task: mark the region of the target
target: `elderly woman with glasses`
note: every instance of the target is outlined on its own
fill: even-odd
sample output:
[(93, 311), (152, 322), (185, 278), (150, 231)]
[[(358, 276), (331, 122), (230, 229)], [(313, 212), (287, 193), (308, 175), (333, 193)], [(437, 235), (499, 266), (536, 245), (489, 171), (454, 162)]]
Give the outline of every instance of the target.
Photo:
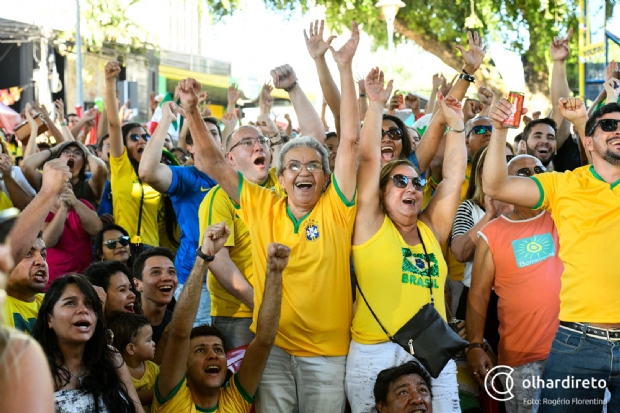
[[(355, 197), (357, 153), (359, 138), (359, 116), (351, 63), (359, 40), (359, 33), (354, 22), (351, 39), (338, 51), (331, 51), (340, 71), (341, 87), (341, 136), (334, 171), (330, 179), (329, 155), (323, 144), (313, 137), (306, 136), (294, 139), (283, 146), (279, 155), (276, 171), (279, 182), (286, 194), (282, 199), (271, 190), (255, 184), (236, 171), (224, 158), (201, 121), (197, 105), (200, 85), (192, 78), (178, 84), (182, 103), (187, 113), (192, 135), (202, 137), (195, 140), (198, 158), (202, 158), (210, 175), (214, 177), (232, 200), (239, 204), (238, 214), (247, 226), (252, 242), (254, 313), (255, 320), (263, 298), (267, 260), (266, 253), (268, 244), (276, 240), (291, 247), (289, 264), (284, 273), (282, 309), (278, 332), (258, 392), (261, 411), (274, 412), (309, 411), (320, 405), (322, 411), (343, 412), (345, 407), (344, 386), (345, 361), (350, 339), (349, 330), (352, 314), (349, 256), (356, 203)], [(272, 71), (274, 86), (295, 93), (302, 93), (285, 65)], [(318, 135), (322, 141), (325, 136), (317, 113), (308, 105), (304, 110), (306, 117), (311, 113), (316, 121)]]
[[(357, 304), (351, 330), (352, 336), (347, 362), (346, 391), (354, 413), (373, 411), (375, 404), (372, 396), (375, 379), (380, 371), (414, 359), (413, 355), (391, 341), (379, 325), (378, 320), (392, 336), (415, 315), (418, 309), (430, 302), (429, 285), (433, 288), (436, 309), (445, 320), (444, 286), (447, 278), (447, 267), (440, 246), (447, 241), (458, 204), (467, 160), (465, 147), (463, 114), (460, 102), (452, 97), (438, 99), (439, 109), (428, 128), (449, 128), (446, 134), (445, 162), (443, 168), (444, 177), (427, 207), (422, 212), (422, 191), (425, 184), (409, 161), (400, 159), (382, 165), (381, 142), (376, 138), (384, 121), (382, 117), (383, 107), (388, 100), (392, 89), (392, 81), (384, 88), (384, 75), (378, 69), (372, 69), (366, 79), (366, 92), (370, 102), (361, 136), (358, 173), (358, 204), (353, 239), (352, 254), (358, 286)], [(433, 410), (441, 412), (458, 411), (458, 389), (455, 363), (451, 359), (437, 378), (431, 381), (434, 390)], [(377, 315), (375, 319), (369, 308)]]
[[(158, 221), (158, 212), (161, 206), (161, 194), (140, 179), (138, 174), (138, 170), (142, 154), (150, 137), (140, 124), (130, 123), (122, 126), (117, 111), (113, 110), (107, 110), (108, 116), (110, 152), (111, 191), (113, 195), (113, 214), (116, 223), (128, 231), (131, 243), (141, 249), (143, 245), (152, 247), (160, 245)], [(106, 88), (105, 93), (105, 101), (107, 108), (116, 108), (116, 78), (120, 70), (119, 62), (109, 62), (105, 67)]]

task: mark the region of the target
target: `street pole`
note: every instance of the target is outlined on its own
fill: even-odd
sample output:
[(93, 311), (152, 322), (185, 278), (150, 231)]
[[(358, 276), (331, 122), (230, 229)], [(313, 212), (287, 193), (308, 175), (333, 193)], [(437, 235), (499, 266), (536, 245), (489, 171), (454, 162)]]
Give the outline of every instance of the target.
[(387, 25), (388, 49), (388, 79), (393, 79), (393, 62), (394, 46), (393, 42), (394, 32), (394, 25), (396, 14), (398, 13), (399, 9), (406, 6), (406, 4), (400, 0), (380, 0), (375, 6), (381, 9)]
[(76, 67), (76, 107), (83, 107), (84, 102), (83, 95), (82, 65), (82, 44), (80, 28), (80, 9), (79, 0), (76, 0)]

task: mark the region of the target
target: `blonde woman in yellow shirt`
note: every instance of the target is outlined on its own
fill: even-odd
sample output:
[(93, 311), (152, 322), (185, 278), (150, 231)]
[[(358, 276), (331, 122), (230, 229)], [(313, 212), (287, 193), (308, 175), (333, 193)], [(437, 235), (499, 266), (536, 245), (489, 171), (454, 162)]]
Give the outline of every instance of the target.
[[(422, 212), (423, 191), (425, 180), (419, 177), (411, 163), (406, 160), (395, 160), (381, 167), (381, 143), (376, 137), (380, 133), (383, 108), (393, 90), (391, 81), (384, 88), (384, 75), (377, 69), (372, 69), (366, 79), (366, 92), (370, 102), (361, 136), (358, 175), (358, 206), (354, 231), (352, 253), (358, 283), (368, 302), (367, 306), (358, 291), (356, 310), (351, 330), (352, 336), (347, 363), (345, 384), (348, 398), (354, 413), (376, 412), (373, 390), (375, 379), (380, 371), (414, 359), (412, 355), (390, 341), (368, 309), (369, 305), (390, 334), (394, 335), (419, 309), (430, 301), (429, 282), (436, 292), (436, 308), (445, 320), (444, 287), (447, 275), (447, 267), (441, 251), (441, 244), (447, 241), (458, 205), (467, 161), (462, 106), (456, 98), (440, 96), (438, 102), (440, 108), (429, 126), (429, 131), (442, 130), (447, 126), (443, 179), (426, 209)], [(460, 412), (455, 362), (450, 360), (437, 379), (432, 380), (434, 412)]]

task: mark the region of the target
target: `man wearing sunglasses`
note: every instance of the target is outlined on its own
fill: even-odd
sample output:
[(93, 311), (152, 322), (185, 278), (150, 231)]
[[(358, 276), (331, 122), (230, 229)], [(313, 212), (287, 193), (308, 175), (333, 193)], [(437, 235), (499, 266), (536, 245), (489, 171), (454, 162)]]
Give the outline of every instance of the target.
[[(150, 185), (158, 192), (169, 195), (180, 229), (180, 244), (177, 250), (175, 260), (175, 266), (178, 272), (178, 286), (174, 297), (179, 296), (186, 279), (191, 271), (195, 258), (195, 251), (199, 244), (198, 217), (198, 208), (205, 195), (217, 182), (196, 166), (182, 167), (160, 162), (162, 158), (162, 151), (169, 126), (176, 118), (176, 105), (172, 102), (165, 102), (162, 107), (162, 118), (152, 138), (145, 147), (139, 167), (139, 174), (142, 180)], [(210, 298), (205, 284), (203, 288), (198, 315), (195, 321), (196, 325), (205, 324), (211, 324), (210, 307)], [(186, 143), (188, 151), (193, 154), (193, 140)]]
[[(580, 98), (562, 98), (558, 104), (563, 116), (584, 132), (583, 145), (592, 155), (592, 164), (562, 173), (544, 173), (529, 177), (508, 177), (504, 154), (506, 131), (502, 124), (515, 110), (505, 98), (497, 103), (490, 115), (495, 127), (486, 162), (483, 180), (485, 192), (494, 198), (518, 206), (550, 211), (560, 236), (560, 256), (564, 265), (560, 295), (560, 325), (552, 345), (543, 376), (543, 380), (562, 380), (569, 376), (574, 380), (604, 382), (611, 393), (610, 411), (620, 410), (620, 383), (615, 365), (620, 358), (620, 312), (617, 305), (620, 292), (615, 246), (620, 244), (620, 214), (618, 210), (620, 194), (620, 104), (611, 103), (598, 110), (588, 119), (584, 105)], [(549, 400), (565, 399), (571, 401), (570, 405), (541, 405), (540, 412), (591, 412), (600, 411), (605, 391), (604, 386), (575, 385), (570, 388), (543, 388), (541, 398)]]
[[(468, 294), (468, 306), (466, 319), (468, 340), (470, 344), (467, 358), (471, 372), (478, 383), (483, 385), (486, 372), (494, 367), (487, 353), (484, 340), (485, 320), (493, 287), (499, 297), (498, 308), (500, 327), (500, 337), (498, 349), (498, 364), (512, 367), (513, 388), (514, 398), (506, 402), (508, 412), (534, 412), (540, 403), (529, 403), (530, 399), (540, 401), (540, 388), (523, 386), (523, 380), (541, 376), (558, 325), (560, 280), (564, 267), (558, 255), (559, 245), (557, 230), (549, 213), (516, 205), (513, 210), (486, 224), (478, 233), (479, 239), (474, 258), (471, 287)], [(546, 172), (540, 160), (530, 155), (519, 155), (508, 163), (509, 176), (529, 177)]]

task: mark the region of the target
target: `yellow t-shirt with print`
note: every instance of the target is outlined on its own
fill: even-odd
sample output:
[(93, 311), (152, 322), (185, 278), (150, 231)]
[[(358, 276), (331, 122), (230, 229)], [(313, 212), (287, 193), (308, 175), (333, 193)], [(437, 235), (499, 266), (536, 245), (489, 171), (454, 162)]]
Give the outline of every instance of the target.
[[(145, 360), (145, 371), (143, 375), (140, 379), (136, 379), (132, 377), (133, 384), (137, 391), (148, 390), (153, 390), (155, 386), (156, 380), (160, 370), (159, 366), (150, 360)], [(151, 405), (143, 405), (145, 412), (150, 412)]]
[[(111, 186), (111, 191), (113, 195), (113, 213), (116, 224), (121, 226), (129, 233), (132, 243), (141, 243), (152, 246), (159, 246), (158, 212), (160, 205), (161, 194), (146, 183), (141, 183), (128, 157), (126, 147), (124, 151), (120, 157), (116, 158), (110, 154)], [(141, 198), (143, 190), (144, 196), (141, 229), (141, 237), (137, 237), (137, 229)]]
[(537, 184), (540, 192), (540, 200), (533, 209), (541, 208), (550, 212), (557, 228), (560, 241), (559, 256), (564, 265), (560, 295), (560, 320), (570, 322), (597, 323), (620, 323), (618, 300), (620, 296), (620, 278), (615, 257), (615, 248), (620, 242), (620, 180), (610, 184), (604, 181), (595, 170), (593, 166), (589, 165), (562, 173), (554, 172), (539, 174), (532, 177)]
[[(439, 243), (429, 227), (419, 220), (417, 225), (429, 255), (430, 269), (430, 278), (422, 244), (411, 246), (406, 243), (389, 217), (385, 215), (383, 224), (377, 233), (364, 244), (352, 247), (353, 262), (358, 283), (368, 303), (388, 332), (393, 335), (415, 315), (419, 308), (430, 302), (429, 279), (432, 279), (435, 307), (445, 320), (444, 288), (447, 274), (447, 267)], [(352, 339), (360, 344), (375, 344), (388, 341), (387, 337), (371, 313), (358, 291), (356, 300), (357, 306), (351, 329)]]
[[(200, 205), (199, 211), (200, 239), (202, 239), (206, 228), (211, 225), (221, 222), (225, 222), (231, 233), (224, 246), (229, 248), (230, 258), (251, 286), (253, 285), (252, 268), (252, 255), (250, 235), (248, 230), (238, 213), (239, 206), (234, 203), (221, 187), (217, 185), (210, 190)], [(240, 318), (251, 318), (253, 314), (252, 310), (222, 287), (210, 270), (207, 277), (208, 288), (211, 296), (211, 315), (216, 316)], [(271, 168), (267, 179), (261, 187), (268, 188), (273, 188), (279, 196), (283, 193), (275, 173), (275, 168)]]
[(197, 407), (194, 402), (189, 388), (187, 384), (185, 376), (168, 397), (162, 398), (158, 393), (157, 387), (155, 384), (155, 395), (150, 413), (195, 413), (199, 412), (218, 413), (248, 413), (251, 409), (254, 398), (245, 391), (239, 382), (237, 374), (234, 374), (226, 385), (219, 390), (219, 397), (218, 404), (214, 407), (209, 409)]
[(255, 332), (257, 316), (264, 294), (268, 243), (279, 242), (291, 248), (291, 253), (283, 276), (281, 316), (275, 344), (291, 355), (298, 356), (342, 356), (347, 354), (350, 342), (349, 330), (352, 317), (352, 307), (349, 256), (356, 209), (355, 198), (349, 202), (340, 191), (336, 178), (332, 174), (331, 182), (311, 212), (298, 220), (292, 215), (288, 206), (288, 197), (280, 198), (274, 191), (262, 188), (246, 180), (239, 173), (240, 216), (248, 227), (252, 241), (253, 274), (254, 280), (254, 322), (251, 328)]
[(41, 305), (44, 298), (44, 294), (35, 294), (35, 300), (32, 302), (26, 302), (6, 295), (4, 306), (4, 325), (12, 327), (18, 330), (31, 335), (38, 316)]

